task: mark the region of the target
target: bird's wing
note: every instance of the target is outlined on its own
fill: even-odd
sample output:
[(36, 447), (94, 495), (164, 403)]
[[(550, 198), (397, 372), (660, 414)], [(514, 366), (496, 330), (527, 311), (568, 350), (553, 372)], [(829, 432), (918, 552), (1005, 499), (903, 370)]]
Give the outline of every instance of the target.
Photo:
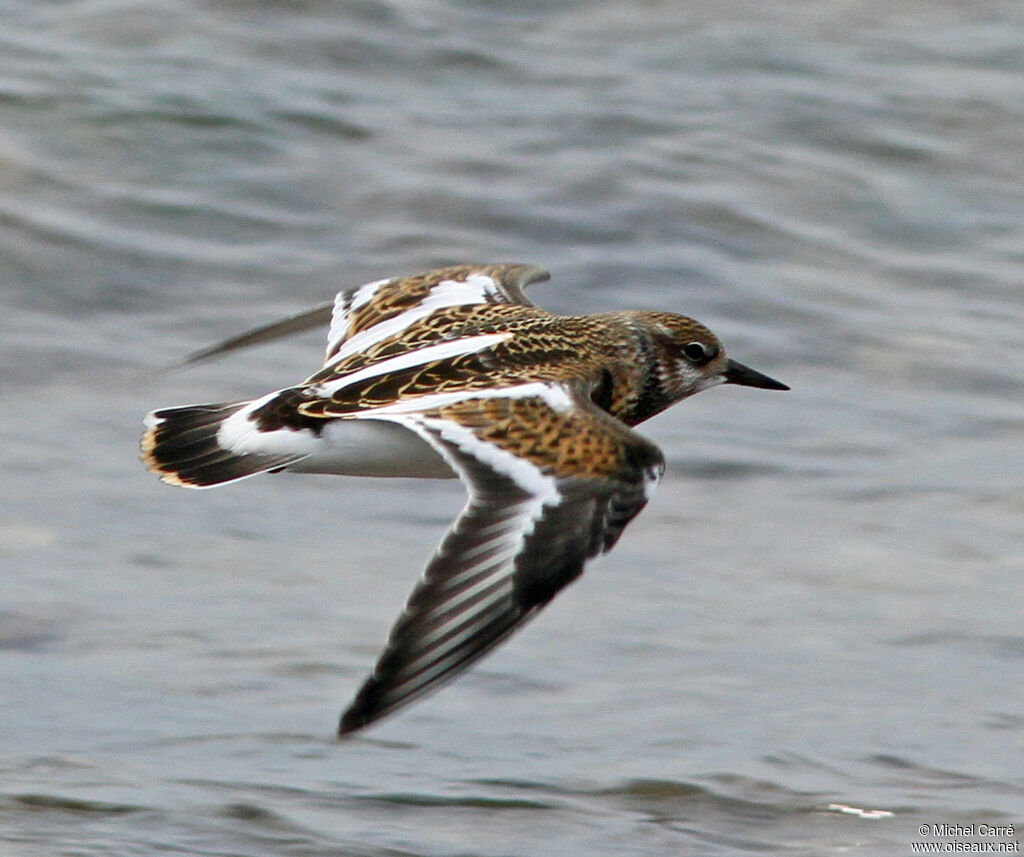
[(217, 358), (233, 351), (250, 347), (309, 330), (315, 327), (325, 325), (330, 321), (335, 304), (329, 301), (307, 310), (247, 331), (191, 353), (173, 363), (163, 367), (166, 371), (176, 369)]
[(533, 306), (522, 291), (527, 285), (550, 278), (542, 268), (519, 264), (492, 264), (488, 265), (463, 265), (435, 270), (420, 275), (375, 281), (354, 289), (340, 292), (335, 300), (328, 341), (326, 363), (332, 363), (400, 333), (411, 325), (441, 308), (479, 304), (513, 304)]
[(628, 522), (643, 508), (664, 467), (658, 448), (619, 422), (553, 384), (532, 383), (418, 412), (400, 404), (375, 410), (378, 416), (399, 422), (418, 433), (440, 453), (467, 484), (470, 499), (432, 557), (391, 633), (385, 650), (340, 722), (339, 734), (351, 733), (440, 687), (499, 644), (582, 572), (586, 560), (611, 548)]
[[(488, 265), (464, 265), (437, 270), (416, 276), (384, 279), (339, 292), (335, 299), (287, 317), (247, 331), (192, 353), (164, 368), (175, 369), (221, 356), (232, 351), (268, 342), (330, 323), (327, 354), (329, 362), (335, 360), (342, 345), (360, 334), (364, 334), (354, 348), (347, 348), (346, 353), (353, 353), (397, 332), (436, 309), (447, 306), (483, 303), (500, 303), (532, 305), (522, 291), (527, 285), (550, 278), (548, 272), (538, 267), (521, 264), (492, 264)], [(401, 315), (410, 310), (412, 315)]]

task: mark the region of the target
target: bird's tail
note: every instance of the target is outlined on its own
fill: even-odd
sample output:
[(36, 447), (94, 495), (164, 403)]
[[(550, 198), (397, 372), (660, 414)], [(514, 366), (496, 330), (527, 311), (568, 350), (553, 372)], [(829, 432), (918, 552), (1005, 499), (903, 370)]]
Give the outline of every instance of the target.
[(238, 480), (256, 474), (281, 468), (303, 457), (294, 455), (242, 452), (221, 445), (223, 423), (251, 403), (235, 402), (174, 407), (151, 412), (144, 420), (146, 429), (141, 442), (141, 459), (153, 473), (157, 473), (165, 483), (192, 488), (204, 488)]

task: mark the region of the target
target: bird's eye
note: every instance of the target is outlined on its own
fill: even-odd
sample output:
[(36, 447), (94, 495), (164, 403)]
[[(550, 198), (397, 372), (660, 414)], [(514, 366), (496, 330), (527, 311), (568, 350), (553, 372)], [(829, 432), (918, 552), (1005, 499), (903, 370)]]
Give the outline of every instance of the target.
[(717, 346), (694, 341), (684, 346), (683, 352), (690, 361), (697, 365), (704, 365), (714, 358), (718, 352)]

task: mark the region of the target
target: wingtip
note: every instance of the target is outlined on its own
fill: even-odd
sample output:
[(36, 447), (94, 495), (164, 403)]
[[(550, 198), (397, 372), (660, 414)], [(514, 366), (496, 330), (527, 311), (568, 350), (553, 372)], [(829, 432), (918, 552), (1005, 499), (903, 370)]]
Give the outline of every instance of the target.
[(364, 712), (353, 705), (344, 711), (339, 721), (337, 732), (337, 736), (339, 740), (344, 740), (350, 737), (356, 732), (371, 724), (376, 718), (369, 716)]
[(549, 271), (541, 267), (524, 263), (511, 263), (506, 265), (505, 281), (521, 289), (535, 283), (549, 280), (551, 276)]
[(234, 351), (268, 343), (275, 340), (302, 333), (313, 328), (329, 324), (334, 306), (333, 299), (308, 309), (300, 311), (273, 322), (253, 328), (207, 347), (192, 352), (162, 367), (158, 368), (157, 372), (171, 372), (226, 355)]

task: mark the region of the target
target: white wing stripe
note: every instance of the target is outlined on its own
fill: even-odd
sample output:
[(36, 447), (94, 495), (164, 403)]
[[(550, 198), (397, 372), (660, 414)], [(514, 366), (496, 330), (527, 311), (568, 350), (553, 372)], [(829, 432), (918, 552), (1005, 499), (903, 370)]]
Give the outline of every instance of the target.
[[(447, 307), (485, 302), (487, 297), (498, 293), (497, 285), (491, 276), (478, 274), (468, 276), (464, 282), (446, 280), (438, 283), (418, 305), (395, 316), (380, 322), (358, 333), (340, 345), (336, 355), (331, 359), (343, 359), (407, 328), (415, 322), (429, 315), (436, 310)], [(353, 295), (351, 307), (357, 308), (368, 302), (379, 287), (392, 281), (386, 280), (361, 287)], [(328, 354), (334, 349), (336, 338), (343, 335), (348, 326), (347, 311), (344, 317), (332, 322), (331, 341)], [(369, 290), (363, 295), (364, 288)]]
[(369, 302), (381, 287), (396, 281), (396, 278), (386, 278), (375, 281), (373, 281), (357, 288), (351, 294), (351, 299), (349, 303), (349, 311), (359, 308)]
[(368, 302), (376, 291), (382, 286), (393, 281), (393, 277), (372, 282), (359, 287), (354, 291), (346, 291), (338, 293), (335, 298), (334, 307), (328, 337), (327, 352), (329, 356), (334, 349), (346, 334), (350, 323), (349, 314), (352, 310)]
[(357, 371), (320, 385), (318, 389), (318, 394), (328, 397), (345, 388), (372, 377), (377, 377), (411, 367), (460, 356), (480, 351), (506, 340), (510, 337), (511, 333), (498, 333), (462, 338), (422, 348), (378, 362)]
[(472, 389), (413, 397), (387, 405), (369, 409), (346, 416), (350, 418), (362, 419), (385, 418), (395, 415), (415, 415), (422, 411), (434, 410), (469, 399), (504, 398), (521, 398), (538, 397), (544, 400), (553, 410), (564, 412), (574, 407), (574, 403), (567, 392), (560, 385), (546, 382), (531, 382), (524, 384), (507, 387)]
[[(538, 512), (544, 502), (556, 504), (560, 497), (555, 478), (544, 473), (530, 461), (480, 439), (469, 429), (447, 420), (432, 418), (424, 418), (419, 421), (437, 433), (444, 439), (454, 444), (486, 466), (509, 478), (525, 491), (534, 495)], [(532, 516), (528, 519), (529, 527), (524, 529), (521, 535), (524, 539), (533, 529)], [(457, 462), (449, 462), (458, 467)]]

